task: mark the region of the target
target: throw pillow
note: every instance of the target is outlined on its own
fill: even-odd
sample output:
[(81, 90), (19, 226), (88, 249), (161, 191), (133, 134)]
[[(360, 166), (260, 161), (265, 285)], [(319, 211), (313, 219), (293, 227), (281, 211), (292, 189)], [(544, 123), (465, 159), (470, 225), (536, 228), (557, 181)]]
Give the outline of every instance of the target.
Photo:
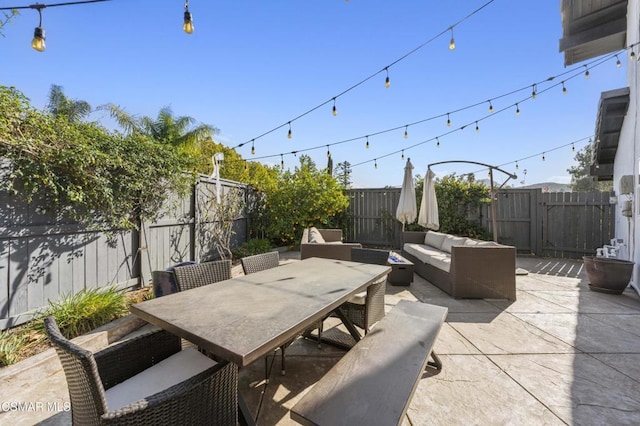
[(465, 237), (459, 237), (448, 235), (447, 234), (442, 244), (441, 249), (442, 250), (446, 252), (451, 253), (451, 247), (455, 245), (464, 245), (467, 238)]
[(312, 226), (309, 230), (309, 237), (308, 242), (311, 243), (325, 243), (324, 239), (317, 228), (313, 227)]
[(427, 231), (424, 243), (435, 248), (440, 249), (444, 240), (447, 234), (431, 231)]

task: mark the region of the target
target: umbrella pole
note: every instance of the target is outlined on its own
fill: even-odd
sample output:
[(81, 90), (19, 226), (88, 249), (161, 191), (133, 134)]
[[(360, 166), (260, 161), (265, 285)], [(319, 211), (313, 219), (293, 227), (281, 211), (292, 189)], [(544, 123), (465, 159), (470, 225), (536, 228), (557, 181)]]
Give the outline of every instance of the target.
[(489, 172), (490, 178), (490, 183), (491, 205), (492, 226), (493, 230), (493, 238), (494, 242), (498, 243), (498, 236), (497, 223), (496, 214), (495, 195), (493, 177), (493, 168), (490, 168)]

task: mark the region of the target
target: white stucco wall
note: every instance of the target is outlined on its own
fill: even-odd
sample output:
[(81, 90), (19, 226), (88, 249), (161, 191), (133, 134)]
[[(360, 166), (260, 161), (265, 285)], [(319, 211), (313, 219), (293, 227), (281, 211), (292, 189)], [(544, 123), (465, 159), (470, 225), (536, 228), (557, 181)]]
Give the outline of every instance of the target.
[[(637, 60), (627, 60), (627, 84), (630, 89), (630, 104), (622, 128), (614, 165), (614, 175), (613, 179), (614, 189), (618, 196), (615, 219), (616, 237), (623, 239), (626, 245), (626, 253), (622, 253), (621, 257), (635, 262), (635, 269), (631, 284), (640, 292), (640, 182), (639, 177), (640, 153), (639, 116), (640, 110), (639, 106), (638, 87), (639, 77), (638, 72), (640, 68)], [(629, 0), (627, 16), (627, 46), (639, 42), (640, 28), (640, 0)], [(633, 175), (635, 187), (632, 195), (620, 195), (620, 178), (625, 175)], [(622, 216), (622, 208), (625, 200), (631, 200), (633, 204), (633, 211), (631, 217)], [(633, 51), (640, 57), (640, 46), (636, 46)]]

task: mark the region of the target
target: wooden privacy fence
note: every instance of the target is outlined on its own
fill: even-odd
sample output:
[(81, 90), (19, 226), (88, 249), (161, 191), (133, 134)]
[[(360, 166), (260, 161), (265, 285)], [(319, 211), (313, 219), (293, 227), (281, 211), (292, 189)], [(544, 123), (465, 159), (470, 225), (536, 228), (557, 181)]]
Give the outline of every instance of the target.
[[(496, 215), (499, 241), (516, 247), (519, 253), (549, 257), (570, 258), (579, 258), (584, 255), (595, 254), (595, 249), (609, 243), (615, 234), (615, 224), (614, 205), (610, 205), (609, 200), (614, 194), (613, 192), (568, 192), (544, 193), (539, 189), (514, 189), (502, 190), (497, 196)], [(400, 194), (400, 188), (387, 188), (385, 189), (353, 189), (346, 191), (350, 201), (346, 239), (369, 245), (393, 247), (397, 249), (401, 247), (401, 224), (394, 218)], [(492, 232), (491, 209), (487, 203), (480, 209), (477, 217), (470, 217), (469, 220), (477, 220), (487, 231)]]
[[(121, 231), (110, 229), (95, 231), (70, 221), (64, 221), (42, 213), (37, 202), (24, 205), (8, 194), (0, 192), (0, 202), (3, 207), (0, 216), (0, 330), (31, 320), (34, 311), (47, 306), (48, 300), (57, 301), (64, 295), (73, 295), (81, 290), (114, 285), (122, 289), (150, 282), (151, 272), (188, 260), (209, 260), (220, 256), (220, 247), (215, 241), (229, 229), (234, 232), (229, 241), (230, 247), (235, 247), (245, 241), (248, 227), (244, 201), (248, 190), (246, 185), (221, 179), (221, 204), (217, 205), (215, 198), (216, 182), (202, 176), (186, 197), (171, 196), (166, 202), (163, 215), (157, 222), (142, 223), (139, 231)], [(216, 211), (219, 207), (225, 210), (225, 221), (219, 221)], [(240, 200), (240, 207), (234, 204)]]

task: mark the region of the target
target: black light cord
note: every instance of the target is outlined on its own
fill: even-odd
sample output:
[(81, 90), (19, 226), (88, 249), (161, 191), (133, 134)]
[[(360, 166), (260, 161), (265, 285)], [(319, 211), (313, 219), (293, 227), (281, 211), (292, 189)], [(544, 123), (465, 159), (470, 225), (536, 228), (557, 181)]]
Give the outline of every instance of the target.
[(67, 2), (62, 3), (48, 4), (41, 4), (37, 3), (30, 5), (25, 6), (5, 7), (0, 7), (0, 10), (26, 9), (33, 9), (40, 10), (49, 7), (65, 6), (83, 4), (99, 2), (112, 1), (110, 0), (87, 0), (83, 1)]

